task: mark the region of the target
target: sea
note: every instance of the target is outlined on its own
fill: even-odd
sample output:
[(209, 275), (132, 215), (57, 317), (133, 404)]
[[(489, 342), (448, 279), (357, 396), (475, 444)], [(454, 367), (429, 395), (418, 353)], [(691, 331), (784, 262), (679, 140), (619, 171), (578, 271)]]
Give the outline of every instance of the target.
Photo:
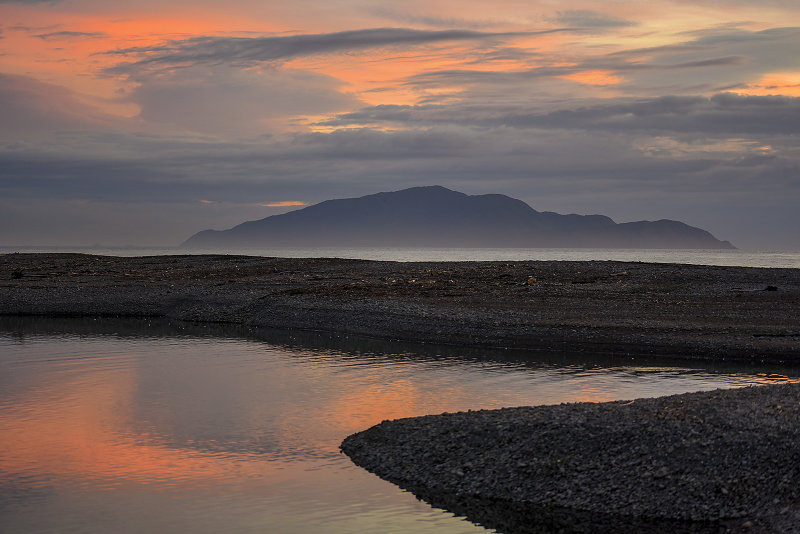
[(340, 258), (408, 262), (452, 261), (615, 261), (730, 266), (786, 268), (800, 268), (800, 250), (756, 250), (654, 249), (556, 248), (412, 248), (390, 247), (363, 247), (351, 248), (323, 247), (220, 249), (211, 250), (158, 247), (63, 246), (55, 247), (27, 246), (0, 246), (0, 254), (18, 252), (64, 252), (116, 256), (134, 256), (218, 254), (295, 258)]

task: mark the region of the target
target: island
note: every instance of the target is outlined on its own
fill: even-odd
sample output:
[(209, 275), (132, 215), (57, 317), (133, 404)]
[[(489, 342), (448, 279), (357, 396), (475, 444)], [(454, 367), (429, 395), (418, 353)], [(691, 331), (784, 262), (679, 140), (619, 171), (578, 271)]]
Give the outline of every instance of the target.
[(617, 224), (611, 218), (601, 215), (568, 215), (537, 211), (523, 201), (499, 194), (469, 195), (439, 186), (425, 186), (352, 198), (329, 200), (301, 209), (240, 224), (228, 230), (204, 230), (192, 236), (181, 245), (185, 248), (215, 250), (229, 248), (300, 247), (388, 247), (511, 248), (548, 247), (553, 248), (635, 248), (732, 249), (733, 245), (727, 241), (720, 241), (707, 231), (673, 220), (642, 221)]

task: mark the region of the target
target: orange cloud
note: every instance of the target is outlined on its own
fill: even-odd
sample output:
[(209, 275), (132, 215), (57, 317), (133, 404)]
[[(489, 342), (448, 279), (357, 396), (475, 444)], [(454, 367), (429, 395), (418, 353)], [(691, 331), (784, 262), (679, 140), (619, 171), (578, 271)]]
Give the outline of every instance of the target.
[(303, 206), (307, 203), (300, 201), (279, 201), (277, 202), (272, 202), (268, 203), (260, 204), (261, 206), (270, 207), (280, 207), (299, 206)]
[(760, 81), (736, 92), (742, 94), (758, 96), (776, 95), (800, 97), (800, 73), (777, 73), (775, 74), (766, 74)]
[(9, 30), (7, 25), (3, 35), (4, 54), (0, 54), (0, 68), (4, 73), (30, 76), (52, 84), (61, 85), (91, 100), (92, 105), (110, 114), (128, 117), (137, 116), (137, 108), (119, 97), (132, 85), (122, 77), (105, 75), (104, 70), (127, 60), (114, 52), (131, 48), (157, 46), (172, 39), (183, 39), (195, 36), (220, 34), (233, 35), (243, 31), (271, 32), (284, 30), (273, 23), (260, 21), (255, 23), (243, 17), (235, 18), (207, 10), (190, 15), (183, 13), (143, 13), (136, 9), (111, 15), (74, 13), (59, 9), (0, 4), (0, 19), (14, 20), (17, 24)]
[(609, 71), (586, 71), (568, 75), (561, 76), (562, 79), (565, 79), (588, 85), (617, 85), (622, 83), (623, 79)]

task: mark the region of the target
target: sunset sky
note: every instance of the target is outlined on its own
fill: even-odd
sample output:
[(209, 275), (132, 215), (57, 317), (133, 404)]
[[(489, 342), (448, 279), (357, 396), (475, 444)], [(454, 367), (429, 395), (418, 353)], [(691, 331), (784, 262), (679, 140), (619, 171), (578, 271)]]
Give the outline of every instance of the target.
[(800, 248), (800, 4), (795, 0), (611, 0), (602, 3), (579, 0), (428, 0), (228, 1), (0, 0), (0, 245), (176, 245), (204, 228), (221, 229), (325, 200), (437, 184), (470, 194), (501, 193), (521, 199), (540, 211), (608, 215), (618, 222), (671, 218), (702, 227), (742, 248)]

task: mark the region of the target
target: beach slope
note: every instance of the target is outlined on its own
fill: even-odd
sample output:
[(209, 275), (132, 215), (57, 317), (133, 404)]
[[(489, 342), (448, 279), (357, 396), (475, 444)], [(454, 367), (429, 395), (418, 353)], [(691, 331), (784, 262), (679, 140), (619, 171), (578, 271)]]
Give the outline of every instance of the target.
[(449, 414), (388, 421), (345, 439), (341, 448), (358, 465), (415, 493), (418, 497), (505, 533), (562, 532), (800, 532), (800, 384), (683, 394), (653, 399), (601, 403), (580, 403)]
[(406, 263), (335, 259), (296, 259), (214, 255), (114, 257), (73, 254), (0, 254), (0, 315), (156, 317), (292, 329), (308, 329), (397, 340), (536, 351), (564, 351), (597, 354), (664, 356), (698, 359), (791, 362), (800, 360), (800, 270), (597, 261), (579, 262), (448, 262)]

